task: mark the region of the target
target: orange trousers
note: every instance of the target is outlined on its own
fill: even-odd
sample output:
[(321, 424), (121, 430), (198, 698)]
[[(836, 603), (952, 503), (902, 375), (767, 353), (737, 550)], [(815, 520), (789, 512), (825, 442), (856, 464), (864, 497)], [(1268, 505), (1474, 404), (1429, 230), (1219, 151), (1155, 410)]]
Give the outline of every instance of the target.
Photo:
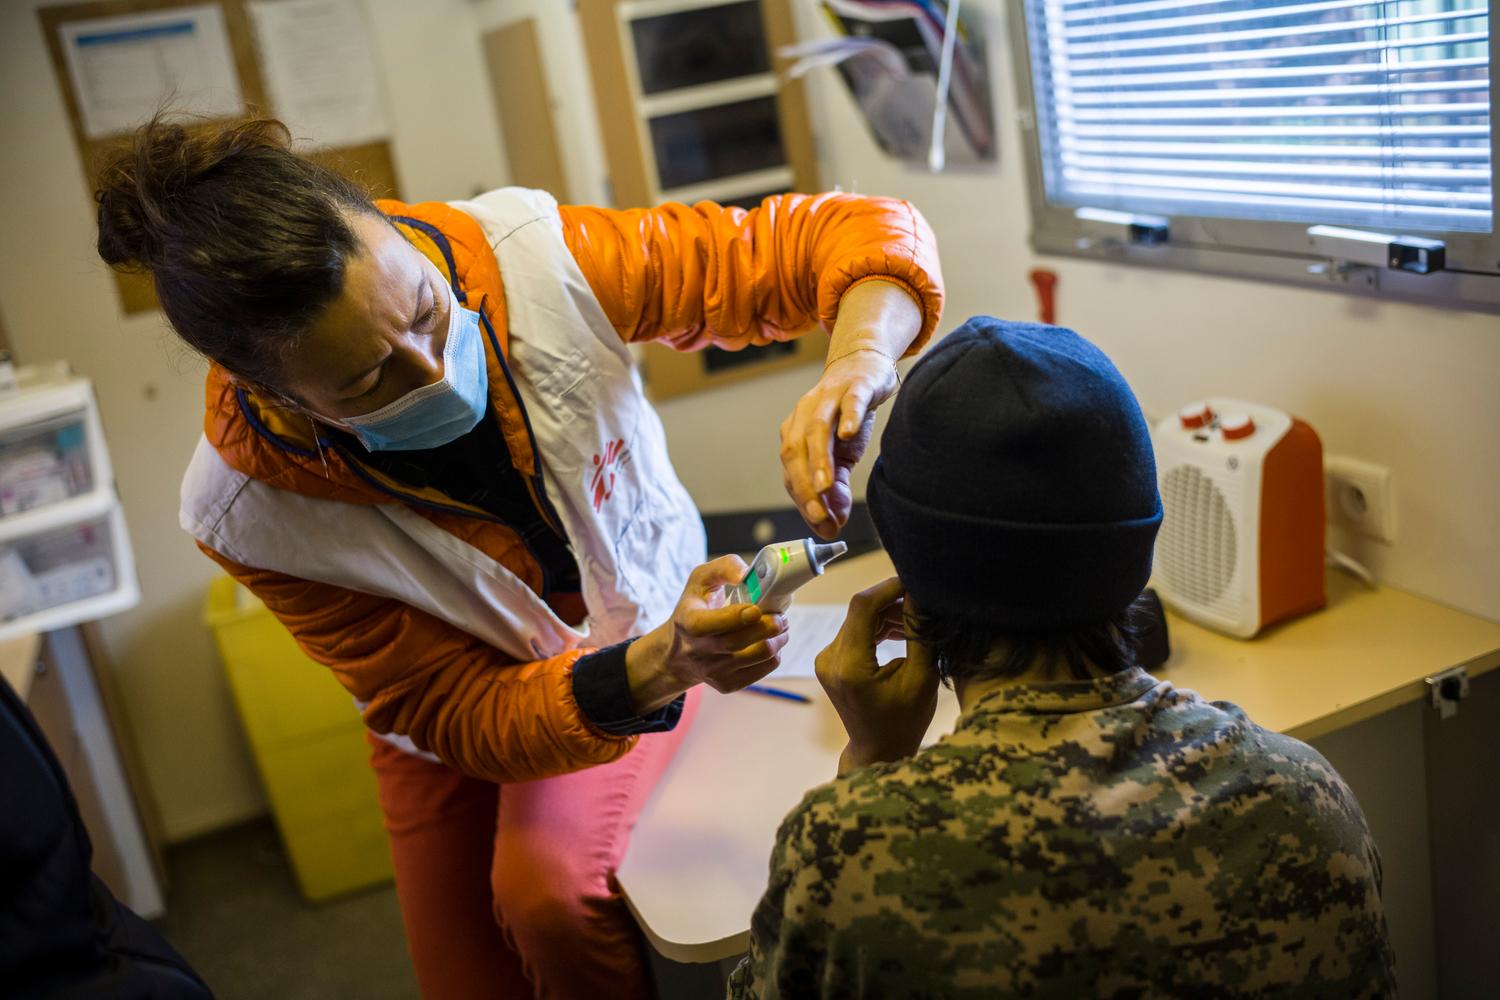
[(537, 997), (585, 1000), (646, 998), (653, 996), (645, 942), (613, 879), (642, 806), (672, 758), (696, 712), (697, 692), (693, 691), (674, 732), (642, 736), (630, 754), (610, 764), (549, 779), (505, 785), (470, 778), (453, 769), (404, 753), (371, 736), (372, 758), (393, 856), (397, 892), (416, 977), (425, 1000), (456, 1000)]

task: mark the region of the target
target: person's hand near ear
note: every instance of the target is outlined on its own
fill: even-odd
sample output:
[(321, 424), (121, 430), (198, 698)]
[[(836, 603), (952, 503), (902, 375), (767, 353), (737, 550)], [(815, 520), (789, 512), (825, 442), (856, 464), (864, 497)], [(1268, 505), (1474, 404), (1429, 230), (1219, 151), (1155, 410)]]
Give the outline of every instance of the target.
[(922, 327), (922, 311), (905, 287), (886, 280), (871, 280), (855, 285), (844, 295), (832, 333), (825, 369), (816, 385), (803, 396), (779, 428), (785, 488), (813, 532), (825, 539), (835, 539), (848, 519), (852, 504), (850, 470), (862, 457), (873, 433), (876, 409), (893, 395), (900, 384), (895, 363), (917, 337)]
[(816, 674), (845, 727), (850, 741), (840, 757), (839, 774), (877, 762), (898, 760), (917, 752), (936, 711), (939, 676), (929, 649), (916, 641), (907, 641), (907, 655), (880, 664), (875, 647), (885, 639), (905, 637), (904, 589), (899, 579), (891, 578), (854, 596), (838, 636), (816, 657)]

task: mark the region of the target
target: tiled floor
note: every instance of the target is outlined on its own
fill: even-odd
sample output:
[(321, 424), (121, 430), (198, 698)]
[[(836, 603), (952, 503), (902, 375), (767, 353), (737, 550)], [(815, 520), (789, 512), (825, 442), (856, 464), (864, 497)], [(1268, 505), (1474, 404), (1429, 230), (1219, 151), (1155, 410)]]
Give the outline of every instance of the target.
[(273, 826), (267, 821), (237, 828), (170, 849), (167, 858), (170, 881), (167, 918), (158, 925), (169, 941), (189, 960), (222, 1000), (414, 1000), (418, 994), (406, 951), (394, 889), (385, 886), (314, 906), (299, 896)]

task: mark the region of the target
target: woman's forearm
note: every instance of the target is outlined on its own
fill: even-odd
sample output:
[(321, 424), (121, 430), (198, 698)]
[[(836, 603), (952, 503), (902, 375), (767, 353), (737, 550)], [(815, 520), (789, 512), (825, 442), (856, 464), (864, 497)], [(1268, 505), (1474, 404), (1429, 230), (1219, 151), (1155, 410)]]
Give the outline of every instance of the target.
[(827, 356), (830, 362), (854, 352), (864, 350), (873, 351), (894, 360), (901, 357), (916, 339), (922, 328), (923, 314), (919, 305), (904, 285), (890, 280), (875, 279), (864, 281), (852, 287), (842, 296), (838, 316), (832, 332)]

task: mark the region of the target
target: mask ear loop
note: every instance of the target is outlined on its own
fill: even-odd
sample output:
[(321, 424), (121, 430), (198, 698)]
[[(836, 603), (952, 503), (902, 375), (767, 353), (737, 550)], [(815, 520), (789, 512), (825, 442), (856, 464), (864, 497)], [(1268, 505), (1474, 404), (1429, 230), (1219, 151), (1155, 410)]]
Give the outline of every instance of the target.
[(317, 429), (317, 425), (311, 416), (307, 416), (312, 434), (315, 448), (322, 464), (326, 478), (332, 479), (331, 471), (326, 458), (326, 454), (322, 446), (321, 437)]
[(271, 405), (308, 421), (312, 439), (326, 477), (331, 479), (332, 475), (318, 429), (317, 419), (313, 413), (284, 394), (261, 383), (246, 382), (261, 398), (269, 401)]
[(308, 421), (313, 443), (323, 468), (326, 478), (333, 479), (322, 443), (317, 421), (312, 413), (288, 398), (277, 394), (278, 405), (302, 417)]

